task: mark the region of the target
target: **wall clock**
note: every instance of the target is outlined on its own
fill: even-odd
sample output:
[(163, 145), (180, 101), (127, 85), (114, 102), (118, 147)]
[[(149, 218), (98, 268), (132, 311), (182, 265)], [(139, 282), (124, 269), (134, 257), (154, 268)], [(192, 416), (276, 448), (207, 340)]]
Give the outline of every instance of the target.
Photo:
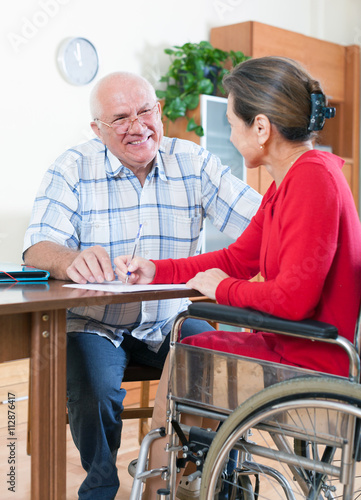
[(95, 77), (98, 71), (99, 65), (97, 50), (91, 42), (85, 38), (79, 37), (71, 37), (64, 40), (60, 45), (58, 50), (57, 59), (59, 69), (62, 75), (68, 83), (75, 85), (85, 85), (91, 82)]

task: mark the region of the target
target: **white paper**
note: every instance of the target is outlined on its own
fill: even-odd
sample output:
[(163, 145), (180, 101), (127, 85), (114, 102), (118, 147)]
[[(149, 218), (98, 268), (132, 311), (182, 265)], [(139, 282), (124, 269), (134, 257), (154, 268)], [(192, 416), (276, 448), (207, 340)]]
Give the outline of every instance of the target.
[(149, 291), (155, 291), (178, 290), (191, 289), (184, 284), (159, 284), (137, 285), (125, 284), (118, 281), (114, 281), (110, 282), (98, 284), (97, 283), (77, 284), (76, 283), (63, 285), (65, 287), (76, 288), (90, 290), (109, 292), (120, 293), (125, 293)]

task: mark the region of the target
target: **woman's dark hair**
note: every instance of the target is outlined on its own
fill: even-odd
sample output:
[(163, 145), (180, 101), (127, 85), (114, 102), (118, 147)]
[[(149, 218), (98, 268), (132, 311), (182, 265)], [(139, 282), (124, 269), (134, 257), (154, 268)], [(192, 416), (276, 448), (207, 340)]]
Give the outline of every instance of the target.
[(292, 141), (305, 141), (316, 134), (308, 130), (311, 112), (311, 93), (323, 93), (320, 83), (312, 78), (303, 67), (291, 59), (270, 56), (260, 58), (250, 59), (240, 64), (224, 77), (223, 83), (226, 90), (233, 98), (233, 112), (250, 127), (258, 114), (264, 114), (286, 139)]

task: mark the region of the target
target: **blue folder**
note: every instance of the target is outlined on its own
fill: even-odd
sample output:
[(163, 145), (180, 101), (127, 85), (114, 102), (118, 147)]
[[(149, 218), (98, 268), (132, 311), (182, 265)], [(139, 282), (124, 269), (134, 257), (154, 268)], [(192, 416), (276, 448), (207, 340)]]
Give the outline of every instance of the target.
[(47, 281), (50, 275), (48, 271), (24, 265), (15, 264), (9, 263), (4, 263), (0, 262), (0, 283), (7, 282), (26, 282), (43, 281)]

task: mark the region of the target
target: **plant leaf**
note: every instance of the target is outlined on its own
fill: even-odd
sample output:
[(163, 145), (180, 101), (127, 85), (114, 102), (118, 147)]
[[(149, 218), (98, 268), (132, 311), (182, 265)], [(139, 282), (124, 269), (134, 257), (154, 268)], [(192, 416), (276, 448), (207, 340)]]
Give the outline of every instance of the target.
[(181, 92), (181, 91), (177, 85), (169, 85), (167, 88), (165, 97), (168, 99), (172, 100), (180, 96)]
[(160, 99), (165, 98), (167, 95), (167, 91), (161, 90), (156, 90), (156, 96)]
[(171, 101), (168, 105), (163, 107), (163, 113), (172, 121), (180, 117), (185, 116), (186, 110), (186, 106), (184, 102), (181, 98), (177, 97), (177, 98)]
[(192, 117), (188, 122), (187, 129), (185, 129), (189, 132), (190, 132), (194, 131), (198, 136), (203, 136), (204, 134), (204, 132), (202, 126), (198, 125)]
[(212, 94), (213, 90), (214, 90), (214, 86), (212, 82), (208, 79), (204, 78), (198, 82), (198, 89), (200, 94)]
[(199, 96), (198, 91), (197, 93), (189, 94), (183, 97), (185, 98), (183, 99), (185, 104), (188, 109), (194, 109), (198, 106), (199, 102)]

